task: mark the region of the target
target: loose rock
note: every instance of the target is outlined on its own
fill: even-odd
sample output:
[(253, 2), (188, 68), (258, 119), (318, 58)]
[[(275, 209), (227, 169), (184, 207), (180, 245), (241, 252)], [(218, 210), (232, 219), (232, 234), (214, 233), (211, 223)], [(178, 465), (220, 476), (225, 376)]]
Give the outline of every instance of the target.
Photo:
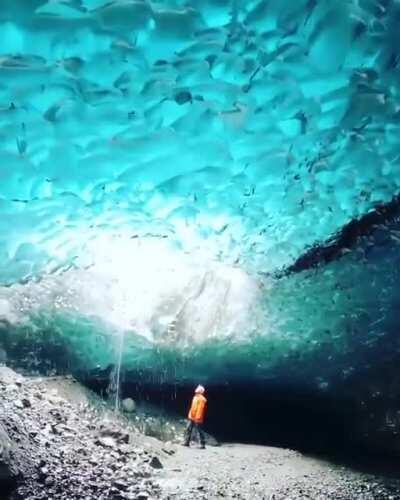
[(135, 401), (131, 398), (125, 398), (122, 402), (122, 406), (124, 411), (128, 413), (132, 413), (136, 411), (136, 405)]

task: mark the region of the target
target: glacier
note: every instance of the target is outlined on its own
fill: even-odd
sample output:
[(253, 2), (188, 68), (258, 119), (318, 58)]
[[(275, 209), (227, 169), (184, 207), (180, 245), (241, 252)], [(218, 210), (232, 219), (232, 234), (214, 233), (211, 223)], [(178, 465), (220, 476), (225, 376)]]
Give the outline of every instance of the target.
[(396, 0), (299, 0), (295, 2), (279, 0), (2, 0), (0, 14), (0, 355), (31, 369), (105, 370), (121, 356), (123, 368), (134, 377), (168, 383), (191, 381), (210, 383), (296, 383), (324, 393), (338, 387), (367, 407), (382, 396), (387, 402), (376, 428), (388, 419), (386, 409), (394, 408), (395, 392), (379, 374), (384, 370), (395, 378), (400, 346), (398, 338), (399, 274), (400, 101), (399, 38), (400, 3)]

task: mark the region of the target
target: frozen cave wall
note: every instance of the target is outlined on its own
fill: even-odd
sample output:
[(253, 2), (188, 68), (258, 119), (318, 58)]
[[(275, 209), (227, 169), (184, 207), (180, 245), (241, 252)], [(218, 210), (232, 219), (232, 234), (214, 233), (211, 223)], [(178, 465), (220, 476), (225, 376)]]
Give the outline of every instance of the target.
[[(341, 239), (342, 230), (389, 206), (398, 207), (400, 155), (399, 2), (395, 0), (296, 0), (158, 0), (69, 0), (2, 0), (0, 10), (0, 297), (1, 359), (33, 369), (106, 370), (122, 356), (123, 368), (133, 376), (164, 381), (200, 380), (233, 383), (244, 380), (265, 384), (290, 381), (327, 392), (339, 390), (358, 400), (363, 421), (368, 429), (371, 401), (382, 400), (371, 428), (398, 419), (396, 393), (384, 380), (382, 370), (393, 379), (398, 358), (397, 321), (400, 229), (396, 209), (388, 218), (369, 219), (368, 230), (347, 241)], [(323, 252), (336, 243), (337, 252)]]
[(0, 10), (0, 74), (1, 206), (0, 279), (4, 284), (58, 270), (66, 265), (88, 265), (87, 248), (101, 236), (163, 236), (188, 252), (207, 246), (210, 256), (254, 270), (272, 270), (288, 265), (309, 246), (324, 241), (350, 220), (364, 214), (378, 203), (388, 202), (398, 190), (399, 116), (398, 26), (400, 6), (395, 0), (352, 0), (340, 2), (300, 0), (296, 2), (264, 0), (144, 1), (40, 1), (4, 0)]

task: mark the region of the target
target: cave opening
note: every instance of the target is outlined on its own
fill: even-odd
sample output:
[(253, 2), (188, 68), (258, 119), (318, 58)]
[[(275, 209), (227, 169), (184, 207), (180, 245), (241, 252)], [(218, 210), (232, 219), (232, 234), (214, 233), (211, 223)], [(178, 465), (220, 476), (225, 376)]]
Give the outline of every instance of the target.
[[(300, 385), (293, 382), (249, 381), (228, 382), (221, 384), (211, 381), (206, 387), (206, 394), (209, 402), (205, 429), (221, 443), (244, 443), (294, 449), (307, 455), (320, 457), (330, 462), (348, 466), (365, 471), (377, 471), (389, 477), (400, 477), (395, 465), (399, 451), (393, 441), (393, 433), (396, 427), (396, 421), (386, 422), (387, 402), (385, 394), (379, 398), (374, 394), (368, 398), (368, 388), (371, 381), (380, 381), (381, 370), (386, 368), (388, 380), (396, 370), (397, 360), (390, 364), (387, 363), (371, 372), (360, 374), (345, 386), (353, 390), (344, 390), (340, 383), (335, 387), (323, 392), (307, 384)], [(154, 382), (123, 375), (121, 385), (121, 398), (133, 398), (139, 403), (150, 403), (156, 411), (182, 419), (186, 418), (195, 382), (178, 383)], [(99, 377), (82, 379), (86, 385), (106, 398), (110, 379)], [(396, 397), (391, 404), (397, 406)]]
[[(302, 451), (320, 453), (325, 450), (328, 454), (342, 450), (347, 451), (356, 444), (351, 440), (351, 429), (353, 425), (351, 403), (340, 398), (327, 397), (311, 391), (283, 385), (273, 386), (269, 384), (243, 381), (245, 382), (220, 385), (213, 383), (207, 387), (208, 408), (206, 428), (223, 442), (240, 442), (294, 448)], [(123, 393), (132, 395), (138, 399), (156, 404), (162, 409), (176, 413), (182, 417), (186, 417), (193, 390), (193, 384), (182, 385), (167, 385), (133, 384), (128, 382), (123, 385)]]

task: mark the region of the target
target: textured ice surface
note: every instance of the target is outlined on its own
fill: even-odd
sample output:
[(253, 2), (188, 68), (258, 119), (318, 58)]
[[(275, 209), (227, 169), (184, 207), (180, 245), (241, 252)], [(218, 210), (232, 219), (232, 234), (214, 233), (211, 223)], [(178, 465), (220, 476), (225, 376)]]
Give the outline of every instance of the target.
[(235, 2), (219, 0), (199, 1), (36, 1), (6, 0), (0, 8), (0, 104), (1, 180), (0, 184), (1, 282), (8, 283), (67, 264), (85, 255), (85, 245), (103, 233), (141, 235), (151, 233), (165, 236), (185, 250), (207, 245), (213, 257), (242, 264), (245, 268), (269, 270), (288, 264), (308, 246), (326, 239), (347, 221), (366, 212), (378, 202), (389, 200), (398, 189), (399, 77), (396, 37), (400, 6), (397, 1), (255, 1)]
[(113, 333), (128, 330), (138, 332), (150, 342), (158, 341), (165, 344), (179, 344), (182, 348), (217, 337), (229, 338), (241, 332), (243, 337), (246, 333), (257, 329), (256, 315), (251, 311), (260, 300), (260, 286), (243, 271), (218, 264), (201, 263), (199, 258), (195, 261), (193, 256), (182, 255), (165, 243), (151, 241), (127, 240), (117, 254), (110, 254), (108, 245), (103, 241), (104, 253), (100, 259), (97, 251), (97, 264), (86, 270), (71, 269), (59, 276), (51, 275), (37, 282), (30, 282), (0, 289), (0, 317), (11, 324), (26, 323), (31, 317), (40, 315), (44, 310), (47, 315), (62, 315), (100, 319)]
[[(257, 334), (278, 340), (280, 354), (288, 356), (299, 347), (319, 345), (325, 328), (344, 341), (371, 304), (371, 318), (380, 319), (370, 280), (360, 289), (365, 272), (361, 260), (348, 258), (330, 266), (326, 271), (265, 284), (265, 303), (260, 306), (255, 282), (263, 273), (283, 269), (310, 247), (334, 235), (344, 224), (397, 195), (400, 186), (399, 165), (400, 102), (398, 36), (400, 5), (396, 0), (297, 1), (267, 0), (169, 0), (154, 2), (144, 0), (106, 1), (96, 0), (2, 0), (0, 10), (0, 283), (37, 281), (3, 290), (0, 308), (7, 320), (25, 317), (19, 305), (24, 296), (32, 311), (49, 313), (47, 288), (59, 302), (60, 314), (70, 315), (69, 292), (77, 305), (76, 314), (130, 326), (145, 338), (154, 338), (160, 292), (152, 290), (152, 307), (141, 315), (140, 327), (129, 324), (139, 316), (124, 304), (119, 285), (105, 291), (100, 269), (105, 250), (119, 265), (112, 276), (118, 284), (134, 272), (136, 255), (120, 254), (127, 240), (168, 242), (168, 255), (175, 255), (172, 274), (165, 270), (168, 260), (161, 249), (156, 267), (161, 280), (176, 281), (160, 288), (181, 307), (189, 287), (192, 292), (202, 286), (219, 305), (197, 299), (186, 304), (187, 317), (181, 331), (186, 339), (248, 335), (259, 323), (244, 320), (255, 305), (266, 317)], [(147, 267), (130, 291), (141, 297), (154, 277), (154, 268)], [(280, 357), (253, 347), (266, 364), (260, 371)], [(218, 332), (206, 333), (208, 320), (222, 316)], [(88, 299), (87, 282), (101, 295), (96, 305)], [(246, 287), (238, 295), (230, 285), (239, 275)], [(355, 280), (344, 289), (340, 283), (355, 266)], [(247, 359), (252, 371), (258, 366), (250, 352)], [(243, 310), (236, 311), (237, 297), (243, 297)], [(113, 313), (106, 307), (112, 303), (120, 304)], [(185, 266), (195, 268), (181, 278)], [(346, 300), (347, 292), (358, 305)], [(388, 265), (389, 280), (395, 271)]]

